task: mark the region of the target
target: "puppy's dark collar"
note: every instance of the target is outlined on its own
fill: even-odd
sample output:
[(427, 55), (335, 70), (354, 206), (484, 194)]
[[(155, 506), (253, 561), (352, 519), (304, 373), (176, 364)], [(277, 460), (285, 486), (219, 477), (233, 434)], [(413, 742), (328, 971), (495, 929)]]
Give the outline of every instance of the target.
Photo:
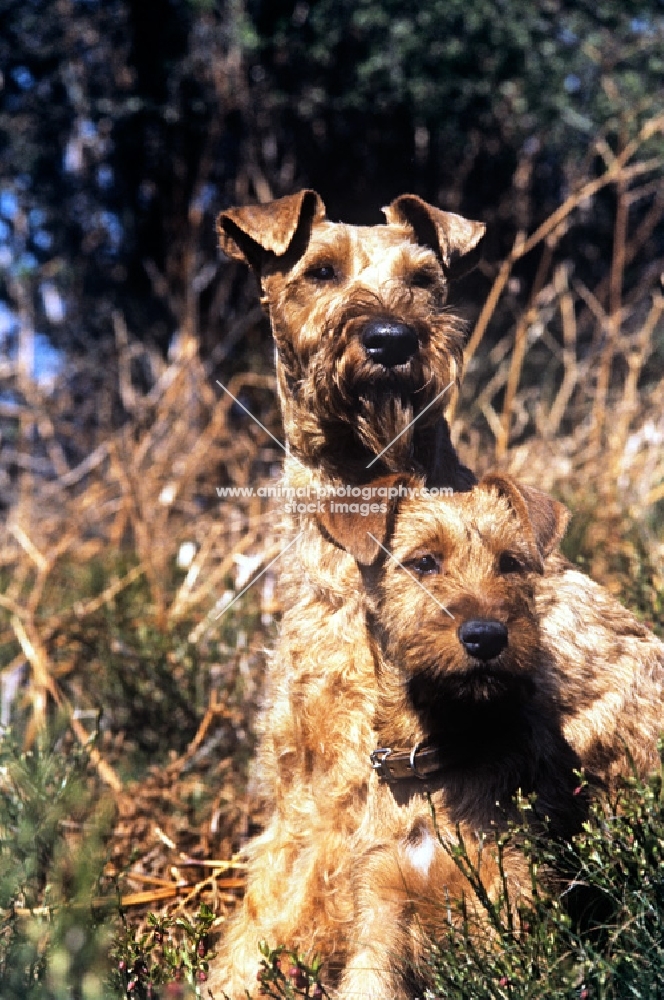
[(415, 778), (425, 781), (435, 776), (443, 768), (440, 751), (434, 747), (428, 747), (419, 742), (410, 749), (403, 749), (380, 747), (374, 750), (370, 755), (371, 765), (381, 778), (389, 782), (393, 782)]

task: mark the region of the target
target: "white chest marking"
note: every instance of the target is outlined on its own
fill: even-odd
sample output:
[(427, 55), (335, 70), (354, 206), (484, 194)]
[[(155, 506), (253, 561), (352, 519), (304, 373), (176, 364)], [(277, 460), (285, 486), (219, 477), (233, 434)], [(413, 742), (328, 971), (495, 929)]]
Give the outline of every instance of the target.
[(430, 867), (433, 861), (436, 847), (436, 839), (427, 831), (422, 831), (422, 835), (416, 844), (406, 844), (405, 851), (406, 856), (409, 862), (421, 876), (427, 878)]

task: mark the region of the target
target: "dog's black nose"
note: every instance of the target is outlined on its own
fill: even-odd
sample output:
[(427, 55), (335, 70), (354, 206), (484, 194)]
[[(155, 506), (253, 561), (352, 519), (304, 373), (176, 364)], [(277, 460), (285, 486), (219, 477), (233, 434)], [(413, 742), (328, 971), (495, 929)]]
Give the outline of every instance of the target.
[(458, 636), (466, 651), (473, 657), (480, 660), (487, 661), (497, 657), (508, 644), (508, 631), (505, 625), (499, 621), (488, 619), (477, 619), (464, 622), (458, 629)]
[(371, 360), (387, 368), (406, 363), (417, 351), (419, 344), (415, 331), (409, 326), (400, 322), (385, 320), (377, 320), (367, 324), (362, 334), (362, 341), (365, 349)]

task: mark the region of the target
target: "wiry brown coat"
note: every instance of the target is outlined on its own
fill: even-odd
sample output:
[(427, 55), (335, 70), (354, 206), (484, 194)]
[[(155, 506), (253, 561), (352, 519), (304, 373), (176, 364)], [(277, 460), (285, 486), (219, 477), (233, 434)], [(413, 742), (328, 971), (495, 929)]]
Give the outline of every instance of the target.
[[(453, 451), (443, 413), (448, 401), (445, 390), (459, 375), (464, 327), (445, 304), (449, 280), (465, 266), (485, 227), (434, 208), (415, 196), (403, 195), (386, 208), (387, 225), (357, 227), (327, 221), (320, 197), (310, 190), (266, 205), (227, 211), (219, 219), (220, 245), (229, 256), (249, 263), (258, 275), (275, 339), (278, 386), (288, 450), (283, 485), (304, 490), (368, 484), (380, 472), (403, 469), (425, 475), (429, 483), (467, 490), (475, 480)], [(361, 820), (366, 798), (376, 689), (373, 662), (365, 624), (362, 587), (355, 561), (321, 532), (315, 509), (293, 514), (285, 541), (294, 542), (280, 563), (280, 585), (285, 612), (277, 647), (270, 659), (256, 768), (266, 796), (274, 800), (274, 810), (266, 831), (249, 845), (248, 887), (242, 907), (224, 935), (210, 985), (236, 996), (255, 989), (259, 938), (324, 956), (330, 982), (343, 966), (354, 913), (348, 845)], [(394, 337), (405, 357), (395, 365)]]
[[(276, 339), (278, 384), (290, 457), (286, 460), (285, 485), (304, 488), (369, 484), (374, 476), (394, 471), (422, 474), (428, 484), (470, 490), (475, 480), (454, 454), (444, 416), (446, 384), (460, 375), (462, 326), (444, 305), (448, 279), (471, 259), (483, 227), (430, 207), (414, 196), (401, 196), (385, 210), (389, 225), (363, 228), (330, 223), (315, 192), (302, 192), (267, 205), (224, 212), (219, 221), (221, 247), (232, 257), (249, 262), (258, 275)], [(365, 804), (369, 788), (367, 759), (375, 745), (374, 716), (379, 692), (365, 623), (363, 589), (354, 560), (334, 544), (314, 509), (293, 515), (287, 540), (293, 541), (281, 564), (285, 613), (279, 642), (269, 667), (257, 769), (266, 795), (274, 798), (274, 811), (266, 832), (251, 844), (247, 895), (222, 944), (210, 986), (238, 995), (255, 989), (259, 937), (326, 957), (332, 981), (358, 943), (349, 939), (357, 917), (357, 896), (352, 891), (355, 851), (373, 820)], [(660, 720), (661, 648), (613, 599), (553, 554), (536, 586), (535, 601), (543, 644), (564, 652), (551, 668), (561, 672), (561, 725), (564, 738), (598, 776), (610, 782), (630, 768), (619, 733), (627, 733), (640, 772), (655, 762), (654, 743)], [(375, 323), (387, 322), (415, 351), (399, 365), (375, 348)], [(443, 867), (436, 878), (456, 896), (463, 890), (457, 875)], [(385, 921), (401, 906), (402, 894), (382, 893)], [(618, 668), (608, 673), (599, 648), (609, 649)], [(579, 673), (568, 682), (565, 673), (567, 663), (579, 664)], [(354, 994), (347, 974), (344, 996)]]
[[(416, 974), (424, 943), (450, 920), (450, 902), (465, 897), (477, 913), (473, 893), (439, 840), (453, 837), (458, 825), (471, 852), (481, 853), (480, 877), (493, 899), (504, 889), (494, 849), (483, 843), (515, 816), (514, 794), (535, 795), (533, 817), (555, 836), (568, 838), (580, 829), (588, 802), (577, 771), (585, 768), (590, 783), (611, 784), (633, 766), (643, 775), (657, 763), (657, 740), (663, 720), (664, 645), (602, 589), (554, 554), (567, 520), (565, 509), (544, 494), (494, 474), (468, 493), (445, 499), (407, 498), (398, 502), (393, 525), (390, 512), (352, 519), (326, 514), (322, 519), (328, 532), (358, 557), (363, 569), (377, 667), (376, 746), (401, 756), (416, 748), (415, 769), (431, 768), (425, 781), (413, 774), (390, 783), (372, 776), (363, 824), (353, 844), (355, 919), (340, 996), (402, 1000), (423, 989)], [(503, 859), (509, 888), (518, 897), (526, 884), (523, 860), (513, 851)], [(428, 794), (437, 813), (435, 829)], [(436, 752), (429, 765), (424, 751)]]

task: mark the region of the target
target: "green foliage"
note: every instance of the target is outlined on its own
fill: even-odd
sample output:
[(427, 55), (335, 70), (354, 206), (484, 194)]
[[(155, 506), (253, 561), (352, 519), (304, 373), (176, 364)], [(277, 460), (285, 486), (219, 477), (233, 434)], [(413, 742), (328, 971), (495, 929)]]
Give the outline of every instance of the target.
[(632, 132), (655, 105), (664, 74), (661, 48), (663, 25), (660, 5), (652, 2), (606, 2), (593, 6), (556, 0), (503, 0), (498, 4), (485, 0), (435, 0), (417, 8), (404, 0), (362, 0), (358, 3), (323, 0), (305, 9), (305, 5), (278, 4), (283, 14), (270, 20), (262, 10), (265, 42), (274, 56), (275, 78), (286, 99), (297, 98), (299, 114), (312, 118), (332, 110), (372, 116), (404, 108), (415, 123), (428, 124), (446, 139), (448, 154), (459, 155), (471, 132), (482, 132), (486, 138), (499, 133), (507, 142), (522, 141), (534, 132), (545, 133), (547, 143), (565, 143), (569, 154), (578, 134), (584, 146), (588, 135), (606, 128)]
[[(207, 691), (201, 690), (201, 672), (198, 649), (186, 641), (192, 623), (186, 621), (173, 628), (165, 627), (157, 622), (150, 606), (150, 589), (143, 577), (120, 592), (114, 600), (80, 622), (72, 616), (65, 631), (78, 652), (77, 673), (85, 669), (95, 676), (94, 699), (114, 731), (125, 731), (136, 751), (134, 764), (149, 755), (153, 762), (161, 746), (176, 751), (183, 750), (195, 733), (199, 716)], [(103, 561), (94, 571), (107, 581), (114, 568), (112, 559)], [(85, 592), (92, 593), (82, 580)]]
[[(492, 253), (500, 257), (524, 220), (520, 197), (532, 185), (524, 180), (517, 198), (510, 189), (517, 162), (524, 154), (532, 165), (534, 223), (561, 202), (572, 184), (595, 168), (586, 152), (601, 136), (613, 150), (624, 145), (659, 104), (664, 78), (662, 6), (655, 0), (603, 0), (595, 5), (575, 0), (433, 0), (416, 6), (406, 0), (228, 0), (186, 0), (94, 3), (0, 0), (6, 29), (0, 37), (4, 85), (0, 92), (0, 238), (7, 276), (0, 279), (0, 301), (14, 312), (4, 320), (14, 351), (19, 301), (29, 302), (38, 328), (62, 345), (90, 354), (91, 343), (111, 337), (114, 313), (120, 308), (134, 334), (165, 349), (190, 305), (183, 289), (196, 286), (197, 332), (213, 354), (225, 329), (253, 300), (245, 287), (221, 289), (210, 271), (193, 281), (198, 265), (215, 257), (214, 216), (234, 200), (282, 194), (307, 183), (319, 189), (332, 213), (360, 221), (376, 220), (381, 203), (406, 189), (501, 226), (506, 238)], [(589, 241), (603, 262), (610, 241), (605, 208), (588, 221)], [(103, 344), (89, 377), (99, 379), (114, 350)], [(242, 338), (221, 356), (228, 364), (255, 345)], [(77, 397), (74, 409), (77, 427), (85, 404), (88, 420), (97, 419), (96, 407)]]
[[(527, 855), (532, 879), (532, 900), (512, 901), (506, 892), (496, 904), (478, 892), (489, 933), (478, 931), (477, 921), (462, 904), (457, 922), (450, 924), (432, 948), (427, 969), (422, 971), (433, 996), (443, 996), (452, 1000), (620, 1000), (630, 997), (652, 1000), (664, 991), (664, 803), (661, 772), (645, 783), (632, 778), (614, 799), (605, 798), (594, 803), (582, 833), (569, 845), (553, 845), (534, 835), (525, 818), (501, 844), (502, 855), (509, 843), (516, 842)], [(478, 872), (461, 841), (448, 851), (473, 884), (478, 885)], [(565, 880), (549, 878), (549, 890), (545, 890), (547, 872), (565, 873)]]
[(182, 1000), (186, 997), (204, 995), (210, 957), (208, 936), (214, 917), (212, 910), (203, 904), (194, 917), (160, 918), (150, 913), (148, 917), (149, 930), (139, 934), (122, 918), (122, 929), (115, 942), (112, 953), (114, 963), (112, 984), (122, 997), (128, 997), (132, 1000), (150, 1000), (160, 995), (157, 987), (170, 984), (176, 987), (166, 995)]
[(320, 982), (321, 964), (317, 959), (307, 962), (299, 955), (282, 946), (273, 949), (264, 941), (260, 941), (259, 950), (263, 956), (258, 975), (261, 995), (283, 1000), (297, 1000), (301, 998), (315, 1000), (321, 1000), (330, 996)]
[(105, 857), (103, 843), (110, 829), (113, 807), (90, 784), (87, 773), (87, 756), (83, 751), (63, 746), (63, 740), (42, 733), (33, 750), (21, 752), (8, 734), (0, 741), (0, 996), (5, 1000), (64, 1000), (73, 996), (91, 1000), (103, 997), (110, 935), (105, 919), (109, 907), (100, 896), (100, 883)]
[[(86, 752), (66, 744), (66, 737), (42, 736), (34, 750), (22, 753), (8, 734), (0, 741), (0, 995), (3, 1000), (147, 1000), (162, 995), (180, 999), (201, 994), (206, 981), (210, 955), (208, 937), (214, 914), (203, 904), (196, 915), (173, 918), (147, 916), (148, 929), (142, 932), (128, 923), (116, 897), (102, 877), (106, 857), (104, 845), (111, 828), (114, 807), (93, 786), (88, 773)], [(172, 991), (160, 995), (156, 988), (171, 984)]]
[(625, 516), (621, 511), (610, 514), (602, 510), (602, 501), (589, 487), (579, 502), (573, 505), (574, 515), (561, 547), (565, 556), (575, 563), (580, 570), (598, 579), (610, 580), (619, 585), (620, 599), (638, 614), (655, 633), (661, 636), (664, 619), (664, 598), (653, 554), (653, 540), (659, 534), (654, 517), (644, 524)]

